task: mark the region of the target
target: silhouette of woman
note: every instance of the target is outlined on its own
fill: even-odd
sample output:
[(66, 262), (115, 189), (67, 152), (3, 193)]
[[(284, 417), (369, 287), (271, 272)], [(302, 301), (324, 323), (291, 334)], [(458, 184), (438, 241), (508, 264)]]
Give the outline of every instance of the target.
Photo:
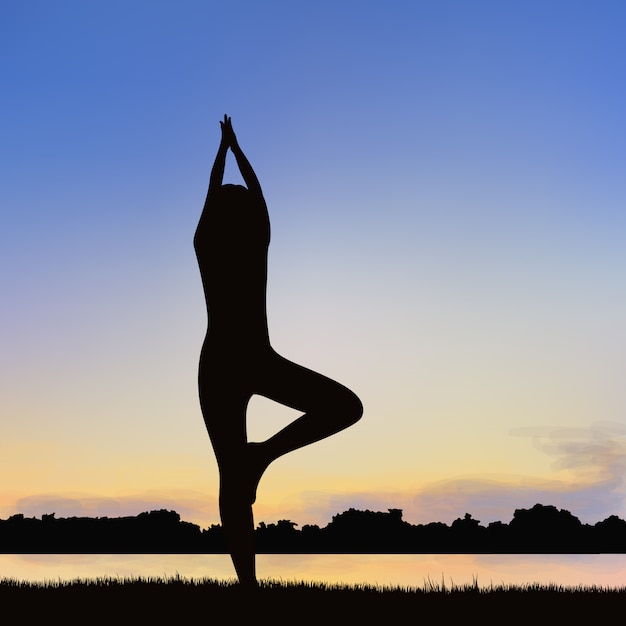
[[(222, 526), (240, 583), (244, 586), (256, 586), (252, 505), (255, 501), (258, 483), (269, 464), (282, 455), (329, 436), (353, 424), (361, 418), (363, 407), (357, 396), (339, 383), (287, 360), (274, 351), (270, 344), (266, 308), (267, 256), (270, 234), (269, 216), (258, 179), (238, 143), (229, 117), (225, 115), (219, 149), (211, 172), (208, 193), (194, 239), (207, 307), (208, 328), (200, 356), (199, 371), (199, 392), (201, 409), (217, 460), (220, 476), (219, 506)], [(247, 437), (246, 412), (248, 402), (255, 393), (302, 412), (299, 418), (263, 442), (249, 442)], [(247, 186), (222, 184), (226, 155), (230, 147)]]

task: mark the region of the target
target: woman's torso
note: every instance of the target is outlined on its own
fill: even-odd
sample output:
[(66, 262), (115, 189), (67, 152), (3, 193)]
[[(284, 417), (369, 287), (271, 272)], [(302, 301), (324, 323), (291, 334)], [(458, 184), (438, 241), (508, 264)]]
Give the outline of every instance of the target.
[(233, 343), (268, 342), (266, 305), (267, 255), (270, 238), (269, 216), (263, 199), (239, 192), (234, 198), (219, 196), (207, 203), (194, 237), (194, 245), (200, 269), (209, 319), (207, 341)]

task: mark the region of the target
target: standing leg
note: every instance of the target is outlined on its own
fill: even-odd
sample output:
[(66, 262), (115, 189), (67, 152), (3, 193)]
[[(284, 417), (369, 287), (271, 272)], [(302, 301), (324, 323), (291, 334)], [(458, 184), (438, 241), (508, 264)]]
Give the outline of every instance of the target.
[[(255, 562), (254, 525), (252, 506), (244, 491), (237, 488), (236, 481), (232, 481), (229, 473), (220, 470), (220, 491), (219, 502), (222, 527), (229, 550), (241, 587), (253, 588), (257, 586)], [(235, 472), (242, 473), (235, 468)]]
[(249, 588), (256, 586), (254, 535), (254, 523), (248, 485), (250, 473), (247, 469), (246, 409), (251, 394), (242, 391), (246, 387), (245, 382), (231, 376), (225, 376), (224, 368), (205, 359), (201, 364), (199, 382), (201, 407), (204, 419), (218, 463), (220, 478), (219, 504), (222, 527), (235, 569), (241, 585)]

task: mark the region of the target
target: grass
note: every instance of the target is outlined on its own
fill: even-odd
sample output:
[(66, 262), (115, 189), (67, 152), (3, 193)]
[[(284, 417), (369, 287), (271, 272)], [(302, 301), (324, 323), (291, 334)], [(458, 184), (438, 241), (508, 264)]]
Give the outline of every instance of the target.
[(235, 582), (209, 579), (188, 579), (177, 576), (169, 578), (127, 578), (115, 577), (34, 583), (8, 579), (0, 580), (0, 603), (4, 615), (10, 615), (26, 625), (50, 620), (56, 624), (149, 624), (221, 623), (234, 624), (320, 624), (324, 626), (347, 623), (378, 624), (393, 621), (415, 623), (425, 620), (446, 624), (459, 620), (487, 624), (520, 624), (532, 621), (534, 625), (571, 619), (575, 623), (610, 615), (613, 611), (626, 609), (626, 588), (608, 588), (596, 586), (566, 587), (554, 584), (498, 585), (480, 587), (476, 578), (472, 584), (458, 585), (428, 580), (419, 588), (383, 586), (331, 584), (293, 581), (262, 580), (254, 592), (244, 592)]

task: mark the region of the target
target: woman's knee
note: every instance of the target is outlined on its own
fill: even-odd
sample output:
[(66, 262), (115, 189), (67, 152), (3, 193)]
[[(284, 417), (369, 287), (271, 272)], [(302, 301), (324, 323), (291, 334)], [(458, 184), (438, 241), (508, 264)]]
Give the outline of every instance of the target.
[(339, 403), (340, 412), (344, 421), (346, 422), (346, 426), (349, 426), (359, 421), (363, 414), (363, 406), (361, 401), (358, 396), (348, 389), (344, 388), (345, 390)]

